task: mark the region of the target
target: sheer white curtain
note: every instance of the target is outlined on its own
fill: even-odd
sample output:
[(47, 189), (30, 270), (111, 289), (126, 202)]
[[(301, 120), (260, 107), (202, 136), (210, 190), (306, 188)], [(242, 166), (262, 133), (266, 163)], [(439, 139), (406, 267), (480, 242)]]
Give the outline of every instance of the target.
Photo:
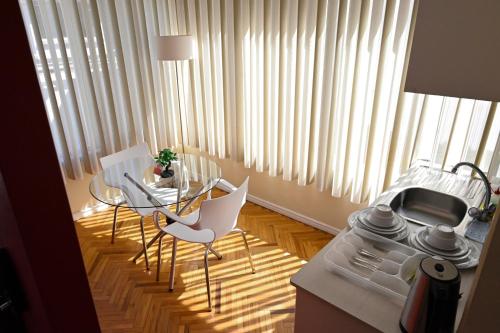
[[(371, 200), (417, 159), (427, 159), (434, 167), (445, 168), (461, 160), (476, 162), (493, 176), (498, 175), (500, 116), (495, 103), (444, 97), (419, 95), (403, 92), (405, 68), (411, 42), (411, 31), (415, 13), (415, 0), (283, 0), (279, 1), (249, 0), (145, 0), (141, 1), (109, 0), (20, 0), (54, 138), (63, 169), (69, 177), (80, 178), (84, 172), (98, 171), (98, 158), (145, 140), (153, 151), (180, 143), (179, 111), (184, 122), (184, 142), (214, 156), (242, 161), (244, 165), (302, 185), (315, 183), (319, 191), (329, 191), (336, 197), (348, 195), (352, 202)], [(155, 60), (154, 35), (190, 34), (195, 37), (197, 47), (195, 60), (177, 64), (181, 76), (177, 87), (174, 64)], [(181, 107), (178, 111), (177, 89), (180, 89)]]

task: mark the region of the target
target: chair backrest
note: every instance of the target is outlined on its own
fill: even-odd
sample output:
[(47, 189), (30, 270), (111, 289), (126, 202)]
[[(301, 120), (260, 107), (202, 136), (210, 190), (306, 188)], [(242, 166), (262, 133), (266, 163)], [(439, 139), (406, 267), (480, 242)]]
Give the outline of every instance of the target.
[(141, 143), (124, 150), (118, 152), (104, 157), (100, 158), (101, 165), (103, 169), (107, 168), (118, 163), (128, 160), (141, 157), (151, 156), (147, 143)]
[(241, 209), (245, 203), (248, 190), (248, 176), (238, 189), (222, 197), (204, 201), (201, 203), (199, 220), (196, 225), (196, 229), (210, 229), (214, 231), (215, 235), (215, 239), (221, 238), (231, 231), (236, 225), (238, 216)]

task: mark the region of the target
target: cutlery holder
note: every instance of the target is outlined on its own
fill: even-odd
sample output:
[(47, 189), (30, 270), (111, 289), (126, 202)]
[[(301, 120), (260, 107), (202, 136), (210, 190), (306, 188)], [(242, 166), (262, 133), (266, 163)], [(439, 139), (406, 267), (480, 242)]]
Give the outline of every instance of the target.
[(324, 256), (326, 268), (330, 271), (343, 276), (362, 286), (376, 291), (387, 296), (399, 304), (404, 304), (409, 291), (411, 283), (421, 259), (428, 255), (405, 245), (388, 239), (365, 230), (355, 227), (335, 240)]

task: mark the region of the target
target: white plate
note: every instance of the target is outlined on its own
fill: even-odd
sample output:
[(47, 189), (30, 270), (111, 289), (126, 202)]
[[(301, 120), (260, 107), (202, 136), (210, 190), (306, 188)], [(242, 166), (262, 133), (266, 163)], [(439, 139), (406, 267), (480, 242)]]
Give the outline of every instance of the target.
[(381, 235), (385, 235), (389, 236), (397, 234), (403, 231), (404, 231), (406, 226), (402, 226), (402, 227), (393, 231), (386, 231), (374, 228), (358, 220), (355, 225), (366, 230), (368, 230)]
[(470, 254), (470, 248), (468, 248), (459, 252), (450, 254), (443, 251), (439, 251), (439, 249), (434, 248), (430, 245), (426, 245), (420, 240), (419, 239), (417, 235), (414, 235), (414, 239), (415, 243), (417, 243), (419, 247), (425, 249), (430, 252), (437, 255), (448, 258), (453, 258), (457, 260), (461, 258), (466, 257)]
[(430, 249), (422, 247), (416, 238), (416, 232), (408, 237), (409, 244), (418, 250), (425, 252), (431, 255), (437, 255), (455, 264), (458, 269), (464, 269), (471, 268), (477, 266), (479, 260), (480, 252), (476, 245), (472, 243), (468, 242), (469, 250), (464, 256), (458, 257), (452, 257), (436, 253)]
[(381, 232), (394, 233), (400, 231), (405, 225), (406, 227), (407, 222), (404, 218), (399, 215), (395, 213), (394, 214), (393, 224), (387, 227), (384, 227), (371, 223), (367, 216), (370, 211), (374, 207), (368, 207), (368, 208), (355, 212), (350, 215), (348, 220), (355, 219), (367, 226), (371, 229), (380, 231)]
[(369, 227), (362, 223), (357, 218), (357, 211), (356, 213), (351, 214), (348, 219), (348, 223), (351, 228), (357, 227), (368, 231), (381, 236), (392, 240), (398, 242), (403, 240), (407, 238), (409, 234), (409, 230), (406, 223), (405, 223), (403, 228), (402, 228), (396, 232), (392, 232), (388, 234), (387, 233), (383, 233), (378, 230)]
[(357, 216), (357, 221), (370, 229), (375, 230), (379, 233), (382, 234), (391, 234), (396, 233), (403, 230), (406, 226), (406, 223), (404, 222), (399, 221), (394, 227), (388, 228), (381, 228), (371, 223), (365, 218), (361, 216)]
[(438, 254), (446, 256), (461, 256), (465, 254), (469, 249), (469, 243), (466, 239), (459, 235), (456, 235), (455, 250), (446, 250), (437, 248), (431, 245), (427, 240), (431, 227), (420, 227), (415, 231), (416, 239), (422, 246), (437, 253)]
[(460, 262), (468, 259), (469, 256), (471, 252), (470, 248), (460, 255), (456, 256), (454, 255), (452, 256), (439, 252), (432, 248), (424, 246), (418, 239), (414, 233), (413, 235), (409, 237), (409, 242), (415, 247), (425, 252), (430, 254), (439, 256), (445, 259), (455, 262)]

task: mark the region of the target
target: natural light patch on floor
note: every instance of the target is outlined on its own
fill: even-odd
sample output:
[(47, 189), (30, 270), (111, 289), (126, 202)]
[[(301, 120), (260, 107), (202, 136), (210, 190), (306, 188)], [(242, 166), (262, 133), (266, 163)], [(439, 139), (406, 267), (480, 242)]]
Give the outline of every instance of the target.
[[(333, 237), (329, 234), (312, 228), (256, 205), (247, 203), (242, 210), (237, 225), (246, 231), (256, 270), (256, 274), (252, 273), (241, 236), (237, 234), (231, 234), (215, 243), (214, 248), (224, 257), (220, 260), (210, 254), (209, 260), (213, 308), (212, 312), (207, 312), (207, 300), (203, 261), (203, 247), (198, 244), (178, 242), (175, 285), (173, 293), (168, 291), (172, 237), (166, 235), (163, 244), (160, 281), (156, 283), (157, 245), (153, 245), (149, 250), (150, 272), (146, 271), (143, 256), (135, 264), (130, 261), (140, 248), (141, 240), (138, 215), (127, 209), (119, 209), (119, 224), (114, 245), (110, 244), (113, 209), (107, 210), (82, 219), (76, 223), (77, 230), (88, 276), (101, 326), (103, 332), (286, 332), (293, 331), (295, 299), (295, 289), (290, 284), (290, 277)], [(146, 238), (150, 240), (157, 232), (150, 218), (146, 222)], [(213, 196), (224, 195), (219, 190)]]

